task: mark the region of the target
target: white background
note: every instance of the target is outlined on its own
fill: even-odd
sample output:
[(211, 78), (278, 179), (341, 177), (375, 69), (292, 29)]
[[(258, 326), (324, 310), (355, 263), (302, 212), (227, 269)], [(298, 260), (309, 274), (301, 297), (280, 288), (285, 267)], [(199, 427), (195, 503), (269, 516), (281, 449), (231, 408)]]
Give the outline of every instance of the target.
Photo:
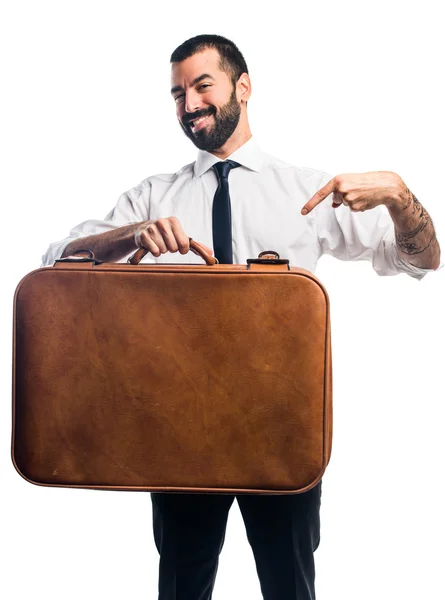
[[(443, 171), (444, 110), (443, 61), (445, 46), (438, 2), (316, 2), (164, 2), (157, 9), (149, 1), (3, 1), (0, 17), (1, 69), (1, 226), (3, 245), (1, 328), (1, 522), (2, 570), (0, 594), (9, 600), (157, 598), (158, 557), (152, 535), (150, 494), (43, 488), (29, 484), (15, 472), (10, 457), (11, 413), (11, 343), (13, 292), (21, 277), (38, 266), (50, 242), (64, 238), (73, 225), (90, 218), (104, 218), (120, 194), (154, 173), (175, 171), (195, 158), (196, 149), (178, 128), (170, 95), (170, 53), (184, 40), (200, 33), (217, 33), (233, 39), (246, 57), (254, 89), (248, 108), (252, 130), (263, 150), (289, 162), (334, 173), (395, 170), (430, 212), (441, 242), (445, 226)], [(330, 294), (334, 361), (334, 440), (332, 457), (323, 483), (321, 544), (316, 553), (317, 600), (445, 599), (443, 573), (445, 521), (443, 507), (444, 334), (445, 270), (428, 274), (420, 283), (406, 275), (378, 277), (368, 262), (345, 263), (323, 256), (316, 272)], [(213, 599), (258, 600), (261, 596), (253, 558), (236, 502), (232, 507)]]

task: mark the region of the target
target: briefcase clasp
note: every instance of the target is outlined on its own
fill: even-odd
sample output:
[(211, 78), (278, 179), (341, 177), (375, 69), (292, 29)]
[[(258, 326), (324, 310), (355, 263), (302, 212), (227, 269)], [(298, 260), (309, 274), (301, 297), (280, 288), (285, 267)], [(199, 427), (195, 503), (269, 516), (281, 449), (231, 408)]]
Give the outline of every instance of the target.
[(249, 269), (251, 264), (265, 264), (274, 265), (287, 264), (289, 269), (289, 259), (281, 259), (279, 254), (276, 251), (268, 250), (260, 253), (256, 259), (247, 259), (247, 264)]

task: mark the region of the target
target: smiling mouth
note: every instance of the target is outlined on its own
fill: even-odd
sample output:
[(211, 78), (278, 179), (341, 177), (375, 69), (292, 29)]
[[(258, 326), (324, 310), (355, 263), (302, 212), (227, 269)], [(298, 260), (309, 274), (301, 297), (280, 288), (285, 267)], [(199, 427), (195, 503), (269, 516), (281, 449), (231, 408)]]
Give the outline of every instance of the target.
[(205, 127), (208, 123), (208, 121), (211, 116), (212, 115), (206, 115), (202, 117), (201, 117), (189, 122), (189, 126), (191, 130), (193, 133)]

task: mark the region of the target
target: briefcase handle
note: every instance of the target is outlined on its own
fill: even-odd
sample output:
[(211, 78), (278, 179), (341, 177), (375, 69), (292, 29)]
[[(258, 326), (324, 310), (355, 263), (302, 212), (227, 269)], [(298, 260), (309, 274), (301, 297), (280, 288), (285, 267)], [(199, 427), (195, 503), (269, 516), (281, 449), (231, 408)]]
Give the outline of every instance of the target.
[[(212, 266), (218, 263), (218, 259), (209, 254), (196, 242), (191, 238), (189, 238), (190, 242), (190, 250), (199, 256), (204, 260), (207, 265)], [(142, 259), (149, 251), (148, 249), (141, 247), (130, 257), (128, 259), (127, 263), (134, 265), (138, 265)]]

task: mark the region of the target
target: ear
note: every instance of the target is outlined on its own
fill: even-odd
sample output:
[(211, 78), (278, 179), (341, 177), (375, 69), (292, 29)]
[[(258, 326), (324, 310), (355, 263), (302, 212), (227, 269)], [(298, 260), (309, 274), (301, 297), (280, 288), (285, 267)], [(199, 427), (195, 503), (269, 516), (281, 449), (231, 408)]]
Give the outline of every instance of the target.
[(246, 102), (246, 104), (249, 99), (251, 94), (251, 83), (249, 75), (247, 73), (243, 73), (239, 78), (236, 84), (236, 94), (238, 102)]

